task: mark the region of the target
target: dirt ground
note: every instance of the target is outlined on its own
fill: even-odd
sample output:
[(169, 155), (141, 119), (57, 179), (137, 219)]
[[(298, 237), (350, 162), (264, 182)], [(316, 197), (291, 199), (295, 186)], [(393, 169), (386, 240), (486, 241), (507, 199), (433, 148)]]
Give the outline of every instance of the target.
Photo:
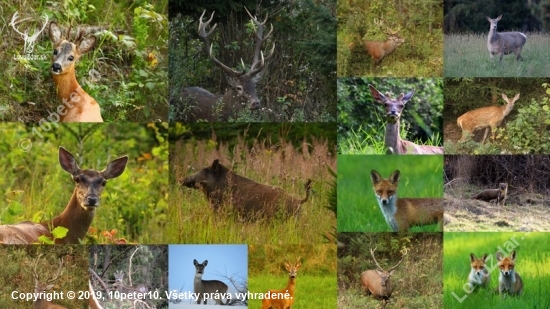
[(529, 193), (517, 194), (509, 194), (504, 206), (498, 205), (493, 201), (489, 203), (480, 200), (470, 199), (470, 195), (456, 197), (446, 193), (445, 196), (446, 202), (445, 215), (446, 223), (444, 227), (444, 231), (516, 231), (524, 232), (539, 231), (550, 231), (550, 198), (541, 194), (533, 194)]

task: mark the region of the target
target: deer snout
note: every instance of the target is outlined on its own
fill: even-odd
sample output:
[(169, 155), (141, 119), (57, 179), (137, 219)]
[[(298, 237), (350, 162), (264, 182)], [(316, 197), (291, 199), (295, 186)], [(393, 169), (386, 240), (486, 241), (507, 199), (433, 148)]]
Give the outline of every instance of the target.
[(100, 200), (98, 196), (92, 195), (91, 196), (87, 196), (85, 199), (85, 203), (84, 206), (91, 207), (97, 207), (99, 206), (99, 202)]
[(62, 72), (62, 68), (60, 64), (56, 62), (52, 64), (51, 69), (54, 74), (60, 74)]

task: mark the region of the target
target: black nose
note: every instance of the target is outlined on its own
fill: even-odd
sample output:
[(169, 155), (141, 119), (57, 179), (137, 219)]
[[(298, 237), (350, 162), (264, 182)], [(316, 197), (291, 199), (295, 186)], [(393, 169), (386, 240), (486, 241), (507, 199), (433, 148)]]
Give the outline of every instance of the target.
[(60, 64), (58, 63), (53, 63), (51, 69), (52, 67), (52, 71), (55, 72), (60, 73), (62, 70), (62, 68)]
[(87, 197), (87, 200), (88, 206), (96, 206), (98, 204), (99, 198), (95, 197)]

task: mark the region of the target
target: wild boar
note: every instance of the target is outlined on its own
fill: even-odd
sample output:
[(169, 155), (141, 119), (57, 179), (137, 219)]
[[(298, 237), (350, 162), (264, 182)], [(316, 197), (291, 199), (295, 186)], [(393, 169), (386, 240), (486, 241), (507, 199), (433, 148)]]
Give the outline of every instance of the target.
[(195, 173), (184, 178), (180, 183), (184, 186), (197, 189), (204, 193), (215, 211), (227, 205), (232, 205), (237, 212), (247, 218), (251, 218), (272, 217), (276, 214), (281, 213), (286, 217), (300, 214), (301, 206), (308, 200), (311, 189), (311, 180), (308, 179), (305, 185), (306, 196), (303, 200), (285, 193), (282, 188), (258, 183), (250, 179), (235, 174), (231, 170), (224, 166), (216, 158), (211, 165), (206, 167)]

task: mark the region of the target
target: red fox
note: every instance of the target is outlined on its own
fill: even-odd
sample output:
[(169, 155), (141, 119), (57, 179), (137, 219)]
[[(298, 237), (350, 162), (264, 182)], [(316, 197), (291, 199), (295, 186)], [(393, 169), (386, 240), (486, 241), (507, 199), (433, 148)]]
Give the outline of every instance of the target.
[(486, 266), (486, 261), (489, 254), (484, 254), (479, 260), (472, 252), (470, 255), (471, 267), (471, 271), (468, 278), (469, 282), (471, 283), (473, 287), (480, 286), (484, 288), (488, 287), (490, 280), (490, 275), (488, 271), (485, 266)]
[(400, 171), (396, 170), (385, 180), (376, 170), (371, 170), (371, 179), (373, 184), (373, 188), (380, 208), (390, 228), (395, 232), (400, 231), (407, 231), (412, 226), (432, 224), (438, 222), (442, 227), (443, 216), (444, 200), (439, 198), (397, 198), (397, 189), (400, 177)]
[(496, 258), (498, 262), (498, 266), (500, 270), (499, 281), (499, 293), (501, 294), (507, 292), (512, 295), (518, 295), (522, 293), (523, 287), (523, 283), (521, 278), (518, 273), (514, 271), (515, 265), (516, 252), (512, 251), (509, 257), (503, 257), (500, 252), (496, 252)]
[(497, 203), (497, 204), (501, 204), (504, 205), (507, 195), (508, 184), (506, 183), (500, 183), (498, 189), (488, 189), (484, 190), (471, 198), (476, 199), (478, 199), (489, 202), (492, 200), (496, 199)]

